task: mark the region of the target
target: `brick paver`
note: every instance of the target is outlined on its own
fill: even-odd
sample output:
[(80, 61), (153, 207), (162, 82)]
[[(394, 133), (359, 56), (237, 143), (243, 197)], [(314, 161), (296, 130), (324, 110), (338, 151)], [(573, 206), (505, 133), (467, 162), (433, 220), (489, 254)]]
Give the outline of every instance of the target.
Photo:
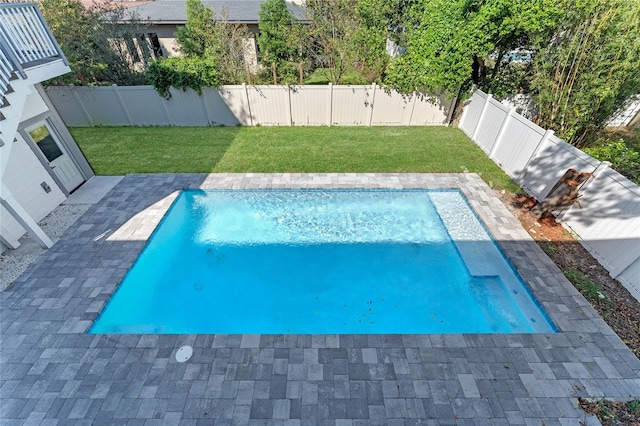
[[(598, 424), (596, 419), (586, 418), (577, 406), (577, 397), (640, 398), (640, 363), (532, 240), (476, 174), (161, 174), (127, 176), (100, 202), (91, 208), (65, 235), (0, 296), (0, 419), (2, 424), (247, 425), (500, 425), (533, 424), (557, 425)], [(460, 188), (559, 329), (560, 333), (521, 335), (84, 335), (140, 252), (180, 188), (224, 189), (275, 188)], [(194, 347), (193, 357), (183, 364), (175, 361), (176, 350), (185, 344)]]

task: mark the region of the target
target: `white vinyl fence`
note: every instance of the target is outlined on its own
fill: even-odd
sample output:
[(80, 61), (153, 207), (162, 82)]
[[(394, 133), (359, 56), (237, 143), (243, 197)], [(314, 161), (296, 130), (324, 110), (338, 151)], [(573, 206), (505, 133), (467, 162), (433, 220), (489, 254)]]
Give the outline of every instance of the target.
[(464, 110), (459, 127), (494, 161), (524, 189), (539, 200), (543, 199), (567, 169), (572, 168), (580, 172), (592, 172), (595, 176), (582, 188), (580, 201), (561, 214), (562, 222), (579, 236), (582, 244), (599, 260), (604, 267), (629, 290), (636, 299), (640, 300), (640, 187), (608, 167), (607, 163), (601, 162), (554, 136), (553, 131), (541, 128), (481, 91), (476, 91)]
[(393, 92), (387, 92), (376, 85), (336, 86), (330, 84), (322, 86), (260, 86), (238, 85), (203, 89), (202, 96), (190, 89), (186, 91), (171, 89), (171, 98), (167, 100), (160, 96), (152, 86), (65, 87), (53, 86), (46, 89), (47, 93), (65, 122), (69, 126), (234, 126), (238, 125), (293, 126), (345, 125), (350, 126), (422, 126), (447, 124), (452, 100), (446, 100), (446, 96), (432, 97), (417, 94), (406, 96)]

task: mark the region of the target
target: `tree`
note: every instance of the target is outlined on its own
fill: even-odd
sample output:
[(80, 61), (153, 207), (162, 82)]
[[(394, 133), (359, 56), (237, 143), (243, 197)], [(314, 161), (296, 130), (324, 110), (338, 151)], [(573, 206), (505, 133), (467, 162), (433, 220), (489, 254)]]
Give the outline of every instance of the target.
[(339, 84), (346, 73), (354, 68), (362, 56), (362, 46), (358, 46), (358, 41), (364, 41), (362, 37), (364, 33), (358, 31), (361, 27), (361, 22), (356, 14), (357, 0), (310, 0), (305, 3), (310, 15), (310, 22), (308, 26), (307, 49), (315, 65), (325, 67), (330, 81), (335, 84)]
[(533, 64), (534, 72), (531, 84), (540, 113), (537, 121), (541, 126), (554, 129), (560, 137), (579, 147), (585, 146), (593, 135), (603, 128), (608, 118), (632, 96), (640, 92), (640, 3), (636, 0), (586, 0), (577, 3), (569, 0), (562, 0), (561, 4), (564, 11), (553, 30), (540, 35), (536, 41), (536, 53)]
[(82, 85), (101, 84), (112, 84), (129, 85), (142, 83), (144, 74), (133, 69), (130, 56), (125, 44), (116, 40), (133, 40), (138, 32), (142, 32), (139, 21), (133, 16), (129, 16), (129, 26), (122, 26), (121, 21), (125, 13), (124, 9), (120, 8), (105, 9), (97, 6), (91, 9), (85, 8), (79, 0), (41, 0), (40, 5), (43, 15), (69, 62), (72, 73), (57, 78), (53, 81), (65, 84), (73, 83)]
[(178, 28), (175, 34), (177, 41), (180, 46), (180, 50), (185, 58), (199, 58), (204, 56), (205, 52), (215, 38), (214, 19), (214, 12), (205, 6), (202, 0), (187, 0), (185, 7), (186, 9), (187, 21), (185, 25)]
[(300, 47), (300, 30), (298, 21), (287, 7), (285, 0), (267, 0), (260, 6), (259, 19), (259, 30), (258, 43), (262, 56), (262, 61), (265, 65), (270, 66), (275, 70), (279, 68), (282, 72), (287, 63), (294, 62), (301, 59), (302, 55)]
[(360, 64), (361, 72), (368, 77), (369, 80), (382, 82), (388, 61), (388, 57), (386, 53), (386, 43), (389, 36), (388, 31), (390, 20), (388, 14), (388, 6), (390, 2), (383, 0), (359, 0), (356, 9), (356, 16), (359, 20), (359, 24), (354, 33), (354, 44), (358, 57), (357, 59)]
[[(505, 54), (518, 47), (529, 48), (531, 36), (552, 27), (558, 12), (555, 1), (547, 0), (422, 0), (407, 13), (415, 24), (406, 28), (406, 54), (392, 60), (388, 70), (388, 83), (405, 92), (410, 92), (417, 89), (431, 91), (446, 90), (454, 93), (469, 88), (472, 82), (483, 88), (499, 89), (495, 84), (500, 69), (509, 66)], [(493, 54), (493, 69), (490, 73), (485, 66)]]
[(226, 8), (222, 10), (218, 19), (214, 10), (207, 8), (201, 0), (188, 0), (186, 4), (187, 21), (185, 26), (178, 28), (176, 36), (184, 59), (201, 59), (188, 64), (185, 61), (185, 67), (192, 67), (207, 64), (207, 67), (214, 67), (217, 71), (217, 78), (220, 84), (236, 84), (245, 80), (246, 74), (245, 52), (250, 38), (247, 26), (228, 23)]
[(227, 10), (223, 9), (218, 20), (214, 22), (211, 38), (205, 50), (205, 57), (211, 57), (215, 59), (218, 69), (220, 84), (236, 84), (245, 81), (247, 72), (251, 72), (246, 53), (249, 46), (253, 41), (246, 26), (229, 23), (227, 16)]

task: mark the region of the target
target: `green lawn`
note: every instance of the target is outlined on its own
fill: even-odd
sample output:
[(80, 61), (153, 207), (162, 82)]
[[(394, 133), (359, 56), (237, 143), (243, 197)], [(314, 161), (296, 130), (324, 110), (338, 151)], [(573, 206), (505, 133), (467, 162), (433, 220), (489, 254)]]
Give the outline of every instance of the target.
[(71, 132), (97, 175), (122, 175), (130, 173), (195, 172), (414, 172), (427, 173), (450, 172), (458, 173), (467, 171), (479, 173), (487, 183), (498, 188), (515, 191), (519, 188), (470, 140), (460, 130), (446, 127), (217, 127), (213, 128), (149, 127), (100, 127), (96, 128), (72, 128)]

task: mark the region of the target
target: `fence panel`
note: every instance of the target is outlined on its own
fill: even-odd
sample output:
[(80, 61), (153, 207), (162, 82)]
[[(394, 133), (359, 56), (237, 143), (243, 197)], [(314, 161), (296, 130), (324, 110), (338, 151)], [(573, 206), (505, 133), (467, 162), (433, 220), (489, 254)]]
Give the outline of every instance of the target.
[(331, 94), (332, 86), (310, 86), (291, 86), (290, 89), (292, 124), (298, 126), (306, 126), (331, 125)]
[(208, 123), (208, 117), (200, 96), (192, 88), (185, 91), (178, 89), (170, 88), (171, 98), (167, 100), (162, 99), (168, 114), (170, 123), (175, 126), (206, 126)]
[(289, 102), (288, 86), (246, 86), (254, 125), (277, 126), (291, 126), (291, 116)]
[(115, 125), (130, 125), (130, 122), (126, 114), (121, 105), (116, 92), (113, 87), (76, 87), (76, 93), (80, 102), (91, 118), (94, 125), (104, 125), (108, 126)]
[(468, 137), (473, 139), (473, 135), (478, 123), (485, 103), (488, 95), (487, 95), (477, 89), (472, 96), (471, 100), (466, 103), (459, 125), (459, 127)]
[(384, 89), (377, 87), (375, 93), (373, 104), (373, 112), (371, 122), (371, 126), (401, 126), (410, 124), (413, 111), (416, 104), (416, 96), (403, 95), (394, 91), (385, 91)]
[(426, 126), (437, 125), (439, 126), (447, 124), (448, 108), (452, 105), (452, 101), (446, 101), (446, 95), (437, 96), (423, 95), (419, 95), (415, 100), (415, 104), (411, 118), (410, 125), (415, 126)]
[(504, 171), (521, 185), (525, 184), (518, 179), (532, 156), (546, 131), (518, 114), (513, 113), (509, 121), (503, 131), (503, 135), (499, 144), (494, 146), (492, 154), (492, 158), (502, 167)]
[(640, 275), (632, 275), (639, 267), (640, 257), (640, 187), (613, 170), (606, 167), (598, 170), (595, 177), (584, 191), (579, 203), (571, 207), (562, 218), (580, 237), (582, 241), (592, 253), (614, 277), (620, 279), (630, 290), (635, 289), (636, 297), (640, 297)]
[(47, 88), (46, 92), (62, 118), (68, 126), (77, 126), (84, 127), (93, 125), (90, 118), (83, 110), (76, 97), (75, 90), (64, 87), (53, 86)]
[(369, 125), (373, 98), (373, 91), (372, 86), (357, 86), (333, 86), (332, 99), (332, 125), (356, 126)]
[(132, 86), (128, 87), (118, 87), (117, 89), (123, 104), (125, 105), (129, 116), (132, 122), (122, 123), (122, 125), (129, 125), (133, 123), (140, 126), (167, 126), (172, 124), (166, 109), (163, 104), (163, 100), (152, 86)]
[(250, 126), (254, 125), (251, 109), (247, 97), (247, 92), (245, 86), (241, 85), (230, 85), (228, 86), (224, 86), (219, 89), (220, 96), (231, 112), (241, 125)]
[[(570, 168), (583, 172), (594, 172), (594, 177), (582, 192), (580, 201), (567, 210), (562, 217), (562, 222), (579, 236), (583, 245), (599, 260), (604, 267), (628, 289), (636, 299), (640, 300), (640, 198), (640, 187), (607, 167), (603, 167), (601, 162), (561, 140), (513, 111), (508, 111), (507, 121), (501, 120), (495, 110), (504, 110), (489, 96), (477, 90), (464, 110), (459, 127), (491, 156), (497, 164), (520, 185), (539, 200), (544, 198), (560, 177)], [(491, 140), (497, 139), (490, 149)]]
[(597, 160), (553, 135), (543, 141), (534, 156), (530, 161), (520, 179), (524, 188), (538, 199), (542, 199), (546, 197), (559, 178), (570, 168), (575, 169), (580, 172), (593, 172), (601, 162)]
[[(202, 100), (207, 111), (209, 124), (215, 126), (221, 125), (224, 126), (236, 126), (240, 124), (240, 122), (225, 99), (224, 94), (224, 88), (219, 89), (209, 88), (203, 88)], [(231, 101), (232, 97), (226, 100)]]
[(509, 109), (498, 101), (490, 97), (484, 111), (481, 125), (475, 133), (476, 136), (475, 141), (483, 150), (487, 154), (491, 153), (496, 143), (501, 129), (508, 116)]
[(451, 103), (443, 97), (407, 97), (395, 92), (387, 92), (375, 86), (255, 86), (231, 85), (218, 88), (204, 88), (201, 96), (190, 89), (184, 91), (172, 88), (170, 100), (166, 100), (159, 95), (152, 86), (111, 87), (48, 87), (47, 91), (68, 126), (82, 126), (105, 125), (122, 126), (171, 125), (176, 126), (239, 125), (353, 125), (358, 126), (381, 125), (445, 125)]

